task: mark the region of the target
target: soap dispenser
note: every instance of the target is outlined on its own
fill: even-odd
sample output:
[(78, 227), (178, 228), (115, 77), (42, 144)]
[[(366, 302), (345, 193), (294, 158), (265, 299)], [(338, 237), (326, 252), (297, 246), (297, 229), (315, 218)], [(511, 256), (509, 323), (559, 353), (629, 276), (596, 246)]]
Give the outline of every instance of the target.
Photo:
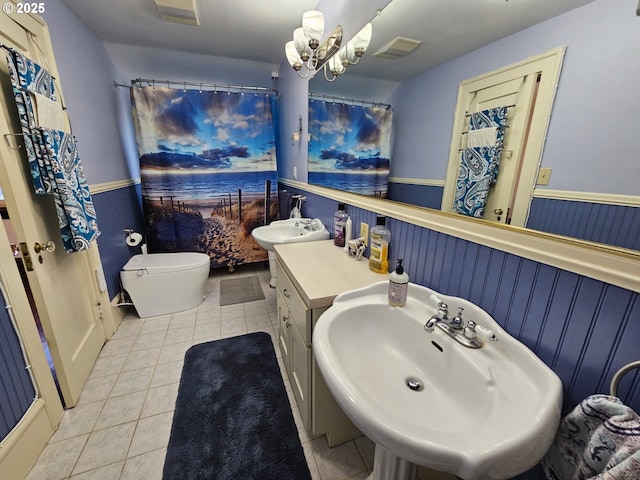
[(389, 276), (388, 299), (390, 306), (404, 306), (406, 303), (408, 288), (409, 276), (404, 271), (403, 262), (403, 258), (398, 258), (395, 272), (392, 272)]

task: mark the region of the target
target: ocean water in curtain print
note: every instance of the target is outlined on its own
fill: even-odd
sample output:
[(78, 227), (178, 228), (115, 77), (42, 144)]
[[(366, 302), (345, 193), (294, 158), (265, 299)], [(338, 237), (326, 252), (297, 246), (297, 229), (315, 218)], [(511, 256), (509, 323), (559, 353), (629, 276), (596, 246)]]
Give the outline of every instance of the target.
[(274, 130), (270, 97), (264, 94), (224, 92), (180, 88), (132, 87), (132, 101), (140, 161), (141, 181), (146, 227), (146, 240), (151, 252), (197, 251), (209, 254), (213, 266), (229, 266), (266, 260), (267, 252), (258, 246), (251, 235), (252, 229), (277, 218), (277, 178)]
[(391, 108), (384, 106), (367, 106), (321, 101), (310, 99), (309, 104), (309, 148), (308, 183), (381, 198), (387, 198), (390, 158), (391, 132), (393, 112)]

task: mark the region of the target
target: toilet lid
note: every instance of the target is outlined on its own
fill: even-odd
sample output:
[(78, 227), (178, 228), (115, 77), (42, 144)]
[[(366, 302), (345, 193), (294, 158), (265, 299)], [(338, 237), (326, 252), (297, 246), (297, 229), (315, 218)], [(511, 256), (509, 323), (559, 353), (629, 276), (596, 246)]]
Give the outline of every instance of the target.
[(190, 252), (179, 252), (175, 253), (139, 254), (132, 257), (124, 266), (123, 270), (135, 271), (144, 269), (150, 274), (157, 274), (178, 271), (182, 271), (199, 268), (210, 263), (210, 259), (208, 255), (202, 253)]

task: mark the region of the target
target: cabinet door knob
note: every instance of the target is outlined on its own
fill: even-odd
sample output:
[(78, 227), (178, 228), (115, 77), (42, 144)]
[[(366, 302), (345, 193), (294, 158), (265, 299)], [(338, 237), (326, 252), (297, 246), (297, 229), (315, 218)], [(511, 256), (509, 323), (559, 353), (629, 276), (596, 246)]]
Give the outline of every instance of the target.
[(289, 295), (288, 291), (286, 287), (283, 291), (283, 295), (288, 298), (290, 298), (290, 293)]

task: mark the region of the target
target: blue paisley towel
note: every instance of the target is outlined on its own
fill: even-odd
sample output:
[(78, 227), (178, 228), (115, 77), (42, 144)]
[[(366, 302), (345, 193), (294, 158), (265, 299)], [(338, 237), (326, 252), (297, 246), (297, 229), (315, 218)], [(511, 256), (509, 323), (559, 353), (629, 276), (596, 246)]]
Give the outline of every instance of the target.
[(470, 130), (496, 127), (496, 140), (494, 145), (463, 149), (456, 184), (453, 210), (458, 213), (475, 217), (482, 217), (490, 186), (495, 183), (498, 173), (499, 160), (503, 145), (505, 128), (507, 120), (508, 106), (503, 106), (487, 110), (472, 113), (470, 117)]
[(70, 134), (47, 128), (37, 128), (42, 140), (43, 155), (45, 159), (47, 168), (55, 182), (54, 195), (63, 244), (68, 253), (88, 249), (91, 243), (100, 233), (97, 226), (96, 214), (82, 166), (78, 154), (75, 138)]
[(43, 165), (36, 129), (37, 123), (31, 98), (30, 93), (40, 94), (51, 100), (56, 100), (54, 79), (49, 72), (14, 49), (4, 46), (11, 81), (16, 104), (29, 166), (35, 193), (40, 194), (51, 193), (53, 180), (46, 175), (46, 169)]
[(97, 226), (96, 215), (74, 138), (71, 134), (39, 126), (36, 117), (33, 102), (33, 94), (41, 95), (50, 100), (56, 101), (54, 80), (49, 72), (14, 49), (4, 46), (6, 56), (32, 180), (36, 194), (51, 194), (54, 198), (62, 240), (66, 251), (71, 252), (89, 249), (92, 241), (100, 234)]
[(630, 408), (626, 406), (616, 397), (604, 395), (594, 395), (587, 398), (562, 420), (555, 438), (549, 450), (543, 459), (542, 465), (546, 475), (551, 480), (640, 480), (640, 417)]

